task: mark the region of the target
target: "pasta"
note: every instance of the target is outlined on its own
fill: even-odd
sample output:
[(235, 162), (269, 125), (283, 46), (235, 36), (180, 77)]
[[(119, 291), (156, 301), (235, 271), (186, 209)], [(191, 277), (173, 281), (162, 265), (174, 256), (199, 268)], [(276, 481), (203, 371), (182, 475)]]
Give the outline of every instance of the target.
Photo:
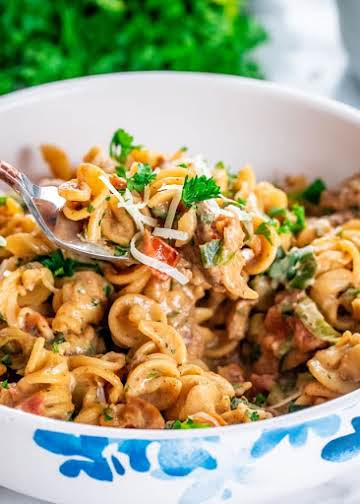
[(309, 185), (304, 177), (287, 177), (283, 188), (267, 181), (258, 181), (250, 164), (243, 167), (235, 175), (221, 161), (212, 166), (200, 156), (190, 156), (184, 148), (168, 155), (135, 145), (133, 137), (121, 128), (112, 137), (108, 154), (99, 146), (91, 147), (77, 167), (60, 147), (44, 143), (40, 150), (52, 173), (50, 179), (66, 202), (62, 210), (65, 218), (78, 223), (82, 240), (98, 243), (119, 261), (97, 262), (55, 249), (19, 201), (10, 195), (0, 196), (0, 404), (64, 421), (125, 428), (183, 429), (221, 426), (258, 421), (318, 404), (360, 388), (360, 224), (359, 175), (352, 177), (339, 188), (328, 190), (319, 178)]

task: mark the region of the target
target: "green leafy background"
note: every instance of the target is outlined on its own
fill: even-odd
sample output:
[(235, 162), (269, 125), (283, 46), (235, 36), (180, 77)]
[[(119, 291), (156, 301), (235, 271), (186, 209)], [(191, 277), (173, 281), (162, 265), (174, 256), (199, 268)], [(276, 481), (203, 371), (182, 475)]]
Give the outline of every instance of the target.
[(201, 71), (234, 74), (258, 78), (262, 77), (261, 71), (251, 55), (251, 50), (267, 39), (265, 31), (248, 12), (245, 0), (0, 0), (0, 95), (20, 88), (57, 80), (92, 74), (98, 74), (117, 71), (156, 70), (160, 69), (171, 70)]

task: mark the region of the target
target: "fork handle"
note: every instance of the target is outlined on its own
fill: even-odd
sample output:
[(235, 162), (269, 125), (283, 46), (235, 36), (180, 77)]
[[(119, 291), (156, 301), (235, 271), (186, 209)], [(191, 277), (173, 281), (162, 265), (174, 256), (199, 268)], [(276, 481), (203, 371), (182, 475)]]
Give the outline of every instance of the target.
[(16, 192), (20, 194), (22, 192), (23, 184), (23, 176), (22, 172), (15, 168), (15, 167), (4, 161), (0, 160), (0, 180), (4, 182), (12, 188)]

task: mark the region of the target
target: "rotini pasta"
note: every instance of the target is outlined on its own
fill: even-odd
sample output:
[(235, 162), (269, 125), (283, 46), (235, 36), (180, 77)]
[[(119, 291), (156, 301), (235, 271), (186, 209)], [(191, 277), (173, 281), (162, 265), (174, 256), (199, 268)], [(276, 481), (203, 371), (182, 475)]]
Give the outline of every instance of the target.
[(81, 239), (97, 243), (122, 261), (110, 263), (92, 261), (55, 249), (20, 202), (10, 196), (0, 196), (0, 404), (57, 419), (102, 426), (134, 428), (174, 429), (221, 426), (258, 421), (330, 400), (360, 387), (360, 202), (349, 207), (346, 196), (356, 177), (336, 191), (326, 190), (318, 180), (308, 186), (304, 177), (288, 178), (284, 189), (266, 181), (257, 181), (253, 169), (247, 164), (235, 175), (220, 161), (213, 167), (200, 156), (191, 157), (182, 149), (168, 156), (133, 144), (132, 136), (120, 129), (112, 137), (108, 155), (98, 146), (91, 147), (77, 167), (60, 147), (44, 143), (41, 150), (65, 203), (62, 212), (66, 218), (78, 223)]

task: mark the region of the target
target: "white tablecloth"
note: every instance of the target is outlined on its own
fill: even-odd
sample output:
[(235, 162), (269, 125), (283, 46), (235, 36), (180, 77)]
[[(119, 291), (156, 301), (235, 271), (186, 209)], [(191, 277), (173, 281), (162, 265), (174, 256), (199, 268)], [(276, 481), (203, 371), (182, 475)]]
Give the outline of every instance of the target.
[[(354, 82), (346, 67), (346, 56), (342, 48), (338, 29), (335, 5), (333, 0), (250, 0), (251, 7), (268, 29), (272, 40), (266, 47), (259, 49), (257, 53), (267, 76), (271, 80), (317, 94), (328, 96), (360, 108), (360, 85)], [(360, 488), (357, 475), (350, 474), (330, 483), (303, 494), (280, 500), (270, 499), (267, 504), (286, 504), (290, 501), (294, 504), (360, 504)], [(43, 502), (0, 488), (0, 504), (39, 504)], [(131, 504), (131, 502), (125, 502), (122, 497), (123, 504)]]

